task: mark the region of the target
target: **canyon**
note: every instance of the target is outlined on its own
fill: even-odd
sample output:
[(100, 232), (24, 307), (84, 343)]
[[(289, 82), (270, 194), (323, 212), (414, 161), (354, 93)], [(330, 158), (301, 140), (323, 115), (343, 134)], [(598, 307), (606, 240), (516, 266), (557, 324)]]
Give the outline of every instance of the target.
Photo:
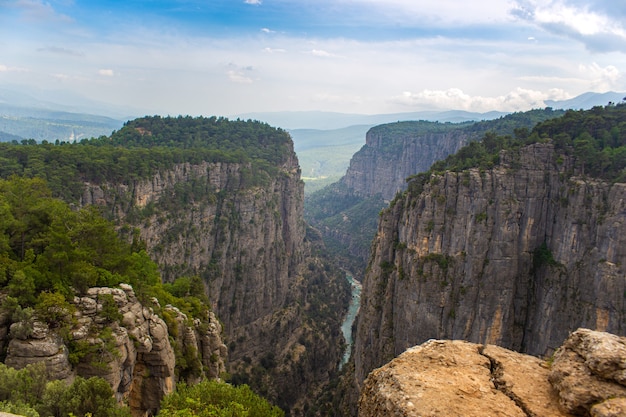
[[(295, 413), (307, 407), (311, 399), (308, 393), (315, 392), (337, 371), (343, 348), (340, 324), (350, 296), (349, 287), (340, 270), (329, 269), (328, 263), (313, 253), (317, 238), (314, 231), (308, 231), (303, 219), (303, 185), (296, 156), (291, 146), (278, 174), (264, 186), (247, 188), (241, 186), (243, 173), (250, 168), (236, 163), (207, 163), (178, 165), (147, 180), (126, 184), (87, 184), (81, 201), (81, 205), (98, 204), (115, 213), (120, 222), (127, 222), (139, 229), (141, 238), (160, 267), (165, 280), (184, 275), (199, 275), (205, 282), (212, 308), (224, 327), (223, 337), (229, 347), (228, 370), (235, 382), (248, 384), (280, 406)], [(159, 206), (173, 194), (175, 187), (192, 184), (203, 192), (189, 205), (152, 213), (136, 224), (128, 221), (128, 214), (132, 209)]]
[[(113, 289), (90, 289), (75, 301), (85, 328), (105, 324), (97, 313), (102, 291), (113, 297), (123, 315), (111, 338), (92, 338), (89, 343), (115, 342), (124, 359), (111, 373), (99, 372), (133, 408), (135, 415), (155, 412), (154, 404), (180, 379), (171, 360), (146, 360), (154, 350), (171, 359), (177, 350), (197, 351), (194, 361), (201, 363), (204, 374), (191, 373), (182, 378), (191, 382), (203, 376), (245, 383), (292, 415), (355, 415), (360, 391), (375, 398), (379, 383), (367, 382), (368, 374), (429, 339), (455, 340), (479, 354), (479, 368), (494, 362), (479, 351), (507, 349), (541, 358), (559, 357), (560, 346), (577, 327), (621, 335), (626, 334), (626, 281), (623, 267), (626, 256), (626, 186), (621, 178), (621, 107), (594, 110), (593, 116), (619, 119), (606, 130), (598, 121), (584, 126), (609, 145), (606, 153), (581, 133), (570, 137), (557, 122), (532, 131), (506, 119), (488, 123), (503, 123), (504, 137), (491, 132), (478, 144), (474, 139), (489, 126), (428, 124), (422, 134), (404, 133), (414, 125), (398, 123), (369, 130), (366, 147), (353, 158), (347, 176), (325, 193), (317, 209), (336, 223), (304, 222), (304, 195), (298, 160), (287, 136), (265, 161), (232, 153), (171, 163), (138, 177), (83, 181), (76, 207), (96, 206), (115, 223), (122, 238), (149, 252), (166, 283), (181, 277), (196, 277), (204, 286), (212, 313), (191, 326), (175, 309), (146, 301), (137, 306), (129, 286)], [(55, 352), (53, 371), (63, 380), (79, 371), (88, 376), (97, 372), (83, 363), (68, 369), (62, 346), (54, 334), (40, 325), (28, 341), (10, 337), (11, 320), (4, 316), (0, 333), (9, 363), (21, 368), (32, 360), (19, 349), (37, 342), (44, 351)], [(363, 282), (350, 360), (344, 361), (348, 326), (344, 322), (351, 296), (346, 270)], [(125, 126), (119, 136), (144, 143), (164, 137), (138, 121)], [(453, 168), (454, 158), (425, 172), (435, 160), (456, 152), (469, 158)], [(378, 224), (370, 249), (366, 225)], [(271, 142), (262, 134), (250, 153)], [(193, 125), (194, 119), (180, 117), (175, 123)], [(578, 115), (569, 112), (568, 126), (576, 124)], [(132, 349), (122, 334), (133, 334)], [(148, 387), (138, 395), (133, 383)], [(90, 333), (77, 327), (75, 337)], [(338, 240), (348, 252), (338, 252)]]

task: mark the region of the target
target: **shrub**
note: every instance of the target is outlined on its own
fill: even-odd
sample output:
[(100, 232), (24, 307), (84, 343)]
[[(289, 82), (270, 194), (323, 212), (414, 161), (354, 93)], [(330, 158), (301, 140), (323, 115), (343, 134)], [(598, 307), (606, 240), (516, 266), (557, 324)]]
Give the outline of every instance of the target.
[(257, 395), (246, 385), (235, 387), (228, 384), (215, 381), (204, 381), (191, 387), (185, 384), (178, 384), (176, 392), (165, 397), (161, 405), (161, 409), (158, 416), (163, 417), (185, 417), (189, 416), (210, 417), (284, 417), (284, 412), (277, 407), (272, 405), (266, 400)]

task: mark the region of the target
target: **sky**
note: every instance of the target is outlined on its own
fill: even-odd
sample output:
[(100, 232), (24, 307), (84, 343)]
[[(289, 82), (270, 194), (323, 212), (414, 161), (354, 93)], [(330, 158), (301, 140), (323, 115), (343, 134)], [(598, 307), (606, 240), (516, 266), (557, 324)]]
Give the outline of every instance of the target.
[(0, 87), (71, 100), (77, 96), (138, 110), (147, 114), (231, 115), (249, 112), (318, 110), (351, 113), (373, 114), (445, 109), (476, 111), (521, 111), (544, 106), (544, 100), (564, 100), (586, 92), (626, 91), (626, 1), (620, 0), (435, 0), (202, 0), (111, 0), (0, 0)]

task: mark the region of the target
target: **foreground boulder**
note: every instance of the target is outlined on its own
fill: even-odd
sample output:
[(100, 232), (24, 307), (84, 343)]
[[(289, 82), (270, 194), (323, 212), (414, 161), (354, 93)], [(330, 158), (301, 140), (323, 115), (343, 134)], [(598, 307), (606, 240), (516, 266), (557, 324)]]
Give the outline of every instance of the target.
[(359, 416), (474, 416), (526, 416), (549, 417), (580, 415), (598, 417), (626, 416), (626, 339), (606, 333), (580, 329), (572, 334), (555, 355), (553, 365), (540, 359), (492, 345), (483, 345), (460, 341), (431, 340), (419, 346), (410, 349), (382, 367), (371, 372), (364, 383), (359, 402)]
[(384, 415), (393, 416), (504, 416), (508, 417), (541, 416), (568, 416), (558, 408), (557, 394), (550, 386), (547, 379), (549, 371), (539, 359), (513, 352), (491, 345), (483, 345), (460, 341), (449, 341), (431, 340), (421, 345), (410, 349), (386, 365), (372, 372), (365, 381), (359, 404), (359, 417)]
[(576, 415), (586, 415), (590, 414), (595, 417), (626, 416), (626, 337), (620, 337), (607, 333), (594, 331), (586, 329), (577, 329), (555, 353), (549, 380), (559, 393), (559, 400), (562, 408)]

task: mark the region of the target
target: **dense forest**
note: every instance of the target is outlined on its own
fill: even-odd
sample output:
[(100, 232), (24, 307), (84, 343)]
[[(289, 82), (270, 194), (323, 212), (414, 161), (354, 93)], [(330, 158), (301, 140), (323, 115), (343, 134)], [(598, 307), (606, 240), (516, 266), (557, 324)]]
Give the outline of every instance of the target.
[(54, 195), (68, 201), (79, 201), (85, 182), (103, 183), (112, 182), (126, 182), (150, 177), (159, 171), (167, 170), (177, 163), (222, 162), (238, 162), (249, 166), (249, 174), (246, 179), (249, 186), (265, 181), (270, 176), (275, 174), (276, 166), (283, 162), (290, 139), (288, 133), (260, 122), (235, 120), (213, 117), (169, 117), (151, 116), (130, 121), (109, 137), (85, 139), (75, 143), (61, 142), (50, 143), (45, 141), (40, 144), (32, 139), (19, 142), (0, 143), (0, 178), (7, 178), (11, 175), (44, 178)]

